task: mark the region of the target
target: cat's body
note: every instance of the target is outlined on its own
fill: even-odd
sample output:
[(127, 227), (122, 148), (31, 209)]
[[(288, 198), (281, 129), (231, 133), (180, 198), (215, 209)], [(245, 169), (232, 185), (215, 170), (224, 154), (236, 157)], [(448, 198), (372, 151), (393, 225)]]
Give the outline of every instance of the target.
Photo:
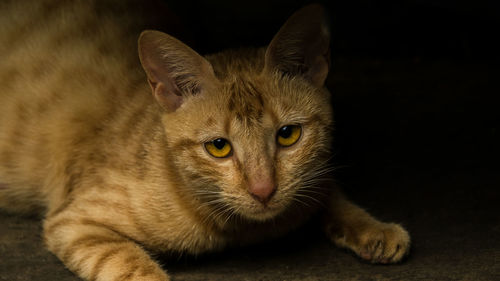
[[(0, 4), (0, 208), (23, 213), (39, 211), (45, 215), (44, 235), (47, 246), (72, 270), (87, 280), (167, 280), (165, 273), (143, 250), (197, 253), (219, 249), (232, 244), (243, 244), (278, 236), (298, 226), (319, 209), (328, 208), (324, 227), (338, 245), (350, 248), (364, 258), (377, 262), (397, 262), (407, 253), (409, 238), (405, 231), (397, 225), (378, 222), (362, 210), (347, 201), (321, 177), (326, 173), (332, 121), (329, 94), (323, 86), (328, 68), (323, 30), (315, 35), (321, 39), (307, 59), (309, 69), (294, 69), (283, 55), (283, 36), (278, 35), (267, 49), (224, 52), (203, 58), (169, 35), (151, 31), (143, 33), (139, 42), (139, 51), (146, 76), (140, 66), (136, 42), (145, 20), (136, 14), (118, 13), (112, 4), (101, 1), (11, 1)], [(287, 126), (300, 133), (294, 143), (277, 144), (280, 130)], [(215, 157), (210, 147), (218, 139), (223, 139), (231, 153)], [(320, 9), (313, 7), (298, 15), (281, 34), (296, 29), (296, 22)], [(321, 23), (321, 19), (307, 28), (315, 31)]]

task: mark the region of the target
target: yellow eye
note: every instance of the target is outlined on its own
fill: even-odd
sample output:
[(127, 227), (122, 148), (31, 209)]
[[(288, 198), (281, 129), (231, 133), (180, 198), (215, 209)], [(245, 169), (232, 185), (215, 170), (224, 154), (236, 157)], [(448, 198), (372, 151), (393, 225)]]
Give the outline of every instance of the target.
[(284, 147), (287, 147), (292, 145), (296, 143), (300, 137), (301, 135), (301, 126), (297, 125), (288, 125), (281, 127), (278, 131), (277, 136), (277, 140), (278, 144)]
[(226, 157), (230, 155), (232, 151), (232, 148), (228, 140), (221, 138), (219, 138), (212, 141), (208, 142), (207, 141), (204, 145), (205, 147), (207, 152), (211, 155), (217, 158), (222, 158)]

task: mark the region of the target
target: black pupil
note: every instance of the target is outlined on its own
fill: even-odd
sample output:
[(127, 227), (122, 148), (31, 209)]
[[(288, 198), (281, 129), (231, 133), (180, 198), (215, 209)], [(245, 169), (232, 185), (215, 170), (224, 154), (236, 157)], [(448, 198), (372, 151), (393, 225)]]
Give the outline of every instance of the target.
[(286, 126), (282, 127), (279, 131), (279, 136), (280, 136), (285, 139), (290, 137), (292, 133), (292, 126)]
[(226, 140), (221, 138), (214, 140), (213, 143), (216, 148), (220, 150), (226, 145)]

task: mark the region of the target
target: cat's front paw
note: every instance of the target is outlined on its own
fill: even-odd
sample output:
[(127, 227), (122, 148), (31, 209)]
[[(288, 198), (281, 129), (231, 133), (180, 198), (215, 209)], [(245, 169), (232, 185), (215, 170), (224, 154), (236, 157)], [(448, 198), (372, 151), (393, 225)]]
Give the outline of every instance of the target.
[(398, 224), (390, 223), (382, 223), (375, 227), (367, 229), (366, 232), (360, 234), (358, 249), (356, 252), (360, 257), (373, 263), (394, 263), (399, 261), (408, 253), (410, 244), (410, 238), (408, 232)]
[(359, 256), (363, 259), (373, 263), (381, 263), (386, 264), (399, 262), (408, 254), (410, 246), (410, 238), (408, 233), (404, 228), (397, 224), (393, 223), (377, 223), (368, 227), (363, 227), (360, 229), (352, 229), (341, 235), (336, 235), (332, 233), (331, 238), (338, 246), (349, 248), (355, 252)]

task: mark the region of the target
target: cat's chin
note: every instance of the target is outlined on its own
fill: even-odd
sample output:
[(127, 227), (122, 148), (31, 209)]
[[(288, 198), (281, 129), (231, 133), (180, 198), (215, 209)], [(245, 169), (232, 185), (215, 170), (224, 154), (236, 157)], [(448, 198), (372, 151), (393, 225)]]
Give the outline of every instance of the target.
[(245, 211), (240, 213), (240, 215), (248, 220), (262, 222), (271, 220), (275, 218), (280, 215), (283, 211), (283, 209), (281, 208), (273, 208), (264, 207), (256, 209), (248, 210)]

